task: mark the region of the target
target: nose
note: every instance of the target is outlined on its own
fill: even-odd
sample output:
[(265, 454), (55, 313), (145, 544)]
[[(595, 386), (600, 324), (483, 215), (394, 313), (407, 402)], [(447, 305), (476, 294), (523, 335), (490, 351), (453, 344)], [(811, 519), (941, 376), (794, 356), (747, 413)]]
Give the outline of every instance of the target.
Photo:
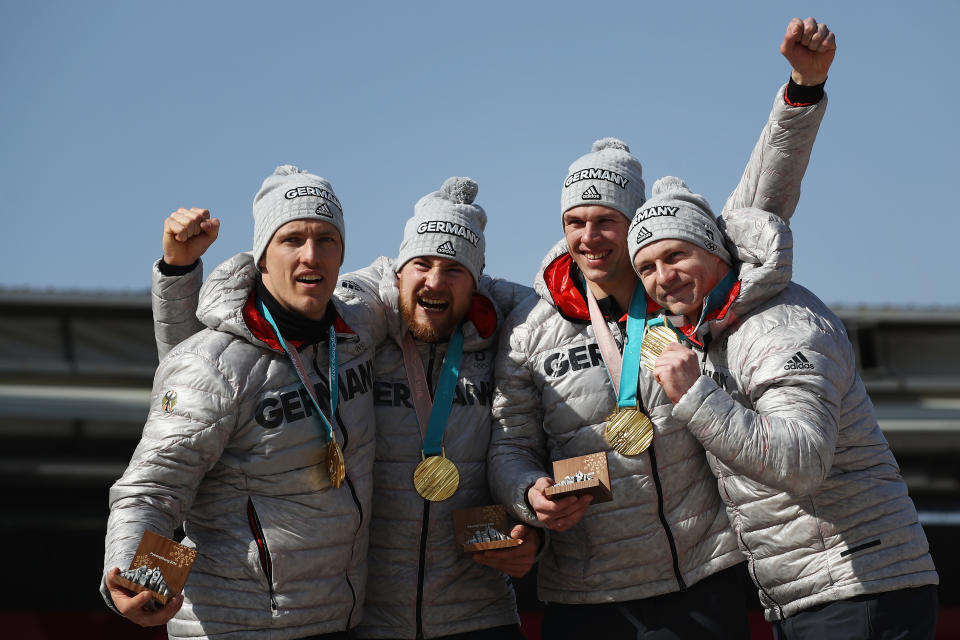
[(438, 289), (441, 287), (442, 279), (440, 270), (436, 268), (431, 268), (427, 273), (425, 277), (425, 285), (431, 289)]
[(599, 227), (591, 221), (587, 221), (584, 225), (583, 236), (584, 240), (590, 240), (594, 238), (599, 235)]
[(306, 240), (301, 247), (300, 254), (300, 259), (301, 263), (307, 266), (314, 266), (318, 264), (320, 254), (319, 243), (315, 240)]
[(657, 274), (661, 284), (671, 282), (676, 276), (676, 271), (673, 266), (662, 262), (657, 262)]

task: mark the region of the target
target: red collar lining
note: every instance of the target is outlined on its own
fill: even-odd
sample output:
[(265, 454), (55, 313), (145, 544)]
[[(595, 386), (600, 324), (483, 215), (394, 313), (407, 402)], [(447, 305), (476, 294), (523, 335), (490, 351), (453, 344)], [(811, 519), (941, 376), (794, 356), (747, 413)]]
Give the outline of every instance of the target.
[[(273, 328), (256, 307), (256, 296), (254, 292), (248, 299), (244, 306), (242, 311), (245, 323), (254, 336), (265, 343), (274, 351), (284, 352)], [(355, 335), (355, 331), (337, 314), (333, 325), (336, 335)], [(294, 340), (287, 340), (288, 345), (296, 349), (300, 349), (306, 341)]]
[(497, 319), (495, 307), (491, 301), (485, 296), (478, 294), (474, 294), (466, 318), (474, 324), (480, 336), (485, 339), (493, 335), (497, 327)]
[[(576, 283), (570, 275), (570, 269), (573, 262), (572, 257), (569, 253), (564, 253), (548, 265), (544, 271), (544, 280), (556, 306), (564, 316), (571, 319), (589, 322), (590, 318), (588, 305), (584, 296), (577, 287)], [(659, 308), (648, 296), (647, 301), (649, 311)], [(627, 321), (628, 313), (624, 313), (619, 322)]]
[[(725, 318), (733, 302), (738, 296), (741, 287), (741, 283), (738, 279), (730, 289), (726, 300), (723, 306), (714, 310), (707, 314), (703, 321), (704, 323), (716, 320), (721, 320)], [(688, 324), (678, 328), (684, 335), (698, 344), (701, 344), (695, 337), (697, 325), (692, 324)]]

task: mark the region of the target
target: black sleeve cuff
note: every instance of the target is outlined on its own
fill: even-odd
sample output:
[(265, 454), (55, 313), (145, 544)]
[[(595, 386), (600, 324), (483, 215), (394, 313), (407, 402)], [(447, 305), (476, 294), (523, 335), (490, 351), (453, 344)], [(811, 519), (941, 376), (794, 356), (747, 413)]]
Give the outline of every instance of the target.
[(786, 103), (792, 106), (805, 106), (817, 103), (823, 98), (825, 82), (814, 86), (807, 86), (796, 84), (791, 77), (788, 82), (785, 92), (784, 99)]
[(181, 276), (191, 273), (199, 264), (199, 259), (190, 265), (182, 266), (169, 265), (161, 258), (158, 264), (158, 268), (161, 274), (165, 276)]

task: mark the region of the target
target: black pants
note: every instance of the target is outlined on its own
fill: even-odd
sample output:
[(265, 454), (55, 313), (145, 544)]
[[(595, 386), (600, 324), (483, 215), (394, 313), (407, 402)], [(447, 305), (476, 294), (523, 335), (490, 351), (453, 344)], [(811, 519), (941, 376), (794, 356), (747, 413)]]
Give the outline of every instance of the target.
[(352, 640), (356, 637), (351, 629), (347, 631), (343, 631), (309, 636), (298, 640)]
[(509, 625), (478, 630), (445, 636), (435, 640), (525, 640), (517, 625)]
[(431, 640), (526, 640), (517, 625), (506, 625), (504, 626), (482, 629), (439, 637), (432, 638)]
[(936, 587), (931, 584), (923, 587), (859, 596), (822, 605), (803, 611), (773, 624), (774, 640), (930, 640), (934, 639), (938, 605)]
[(587, 638), (602, 638), (606, 640), (749, 640), (750, 635), (744, 585), (740, 579), (741, 566), (736, 566), (708, 577), (684, 591), (631, 601), (590, 605), (576, 605), (548, 603), (543, 619), (542, 640), (583, 640)]

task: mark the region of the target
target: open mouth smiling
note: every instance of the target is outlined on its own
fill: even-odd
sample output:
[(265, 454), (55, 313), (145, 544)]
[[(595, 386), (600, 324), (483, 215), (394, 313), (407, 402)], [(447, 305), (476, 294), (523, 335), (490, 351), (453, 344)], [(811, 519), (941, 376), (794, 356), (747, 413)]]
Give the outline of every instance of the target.
[(442, 311), (447, 309), (450, 305), (449, 301), (443, 299), (433, 298), (425, 296), (418, 296), (417, 301), (419, 306), (428, 311)]
[(605, 251), (607, 252), (595, 253), (590, 253), (584, 252), (581, 254), (589, 260), (601, 260), (605, 258), (610, 255), (611, 251)]

